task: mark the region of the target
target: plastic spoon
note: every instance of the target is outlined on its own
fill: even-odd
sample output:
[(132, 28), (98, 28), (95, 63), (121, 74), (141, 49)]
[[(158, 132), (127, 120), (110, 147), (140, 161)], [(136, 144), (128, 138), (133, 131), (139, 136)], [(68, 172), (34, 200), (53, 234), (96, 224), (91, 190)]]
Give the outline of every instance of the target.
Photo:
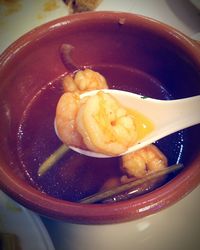
[[(102, 90), (106, 93), (109, 93), (121, 102), (120, 103), (126, 107), (131, 108), (138, 111), (144, 115), (152, 121), (154, 125), (154, 129), (151, 133), (131, 147), (125, 152), (122, 155), (129, 153), (144, 147), (164, 137), (180, 130), (194, 125), (200, 123), (200, 95), (192, 97), (175, 100), (159, 100), (150, 98), (124, 91), (116, 90), (108, 89), (110, 90)], [(82, 154), (92, 157), (103, 158), (114, 157), (111, 156), (89, 151), (70, 146), (71, 149)], [(91, 91), (81, 95), (81, 99), (86, 96), (90, 96), (95, 94), (99, 91)]]

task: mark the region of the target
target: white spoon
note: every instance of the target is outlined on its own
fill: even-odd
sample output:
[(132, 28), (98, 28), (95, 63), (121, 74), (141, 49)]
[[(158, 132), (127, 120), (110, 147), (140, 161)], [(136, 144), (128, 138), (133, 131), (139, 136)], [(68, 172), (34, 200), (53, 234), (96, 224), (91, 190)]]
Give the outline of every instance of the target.
[[(102, 90), (106, 93), (109, 93), (117, 99), (122, 105), (126, 107), (131, 108), (141, 113), (147, 117), (154, 125), (154, 130), (144, 138), (131, 147), (125, 152), (122, 155), (129, 153), (144, 147), (168, 135), (178, 131), (182, 129), (187, 128), (196, 124), (200, 123), (200, 95), (192, 97), (175, 100), (159, 100), (150, 98), (124, 91), (108, 89), (109, 90)], [(89, 151), (70, 146), (71, 149), (82, 154), (92, 157), (103, 158), (114, 157), (111, 156)], [(97, 91), (92, 91), (82, 94), (81, 98), (88, 96), (95, 95), (99, 90)]]

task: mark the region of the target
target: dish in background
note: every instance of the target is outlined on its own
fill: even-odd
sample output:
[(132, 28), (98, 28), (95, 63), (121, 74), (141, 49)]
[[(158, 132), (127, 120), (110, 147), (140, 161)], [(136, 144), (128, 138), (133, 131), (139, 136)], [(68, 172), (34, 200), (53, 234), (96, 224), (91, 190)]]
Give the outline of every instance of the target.
[(32, 212), (28, 210), (14, 201), (1, 191), (0, 192), (0, 233), (8, 233), (15, 234), (19, 240), (20, 246), (22, 250), (55, 250), (54, 246), (44, 225), (39, 216)]
[(79, 225), (52, 220), (45, 218), (41, 218), (48, 229), (50, 235), (55, 245), (56, 249), (63, 250), (79, 250), (81, 245), (81, 249), (88, 250), (133, 250), (133, 249), (140, 250), (179, 250), (177, 249), (186, 250), (196, 250), (200, 249), (200, 240), (199, 236), (200, 228), (200, 201), (197, 201), (200, 191), (200, 186), (186, 197), (174, 205), (154, 215), (148, 216), (139, 220), (111, 225)]
[(192, 39), (197, 40), (200, 44), (200, 32), (197, 33), (192, 36)]
[(200, 1), (198, 0), (190, 0), (190, 1), (196, 8), (200, 10)]

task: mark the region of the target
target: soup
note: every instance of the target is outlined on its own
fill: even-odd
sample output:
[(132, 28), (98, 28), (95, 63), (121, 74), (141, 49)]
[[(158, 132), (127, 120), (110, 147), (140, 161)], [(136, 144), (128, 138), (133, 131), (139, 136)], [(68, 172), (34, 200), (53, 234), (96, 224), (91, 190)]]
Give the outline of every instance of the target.
[[(78, 201), (101, 190), (102, 186), (110, 179), (115, 178), (119, 178), (123, 175), (120, 170), (120, 157), (116, 157), (107, 159), (100, 159), (84, 156), (72, 151), (68, 151), (61, 160), (56, 163), (44, 176), (39, 177), (37, 173), (39, 167), (49, 155), (53, 152), (62, 144), (55, 133), (54, 126), (55, 112), (57, 103), (63, 92), (61, 81), (63, 76), (41, 88), (31, 100), (24, 111), (18, 131), (17, 144), (17, 150), (21, 165), (21, 171), (24, 172), (28, 182), (34, 187), (47, 194), (60, 199), (71, 201)], [(118, 89), (132, 92), (159, 99), (172, 99), (173, 97), (163, 84), (153, 77), (141, 71), (119, 65), (99, 65), (92, 68), (99, 72), (106, 78), (110, 88)], [(168, 158), (168, 164), (171, 165), (180, 162), (184, 162), (183, 158), (187, 141), (187, 131), (180, 131), (161, 140), (155, 143)], [(173, 178), (172, 174), (169, 178)]]

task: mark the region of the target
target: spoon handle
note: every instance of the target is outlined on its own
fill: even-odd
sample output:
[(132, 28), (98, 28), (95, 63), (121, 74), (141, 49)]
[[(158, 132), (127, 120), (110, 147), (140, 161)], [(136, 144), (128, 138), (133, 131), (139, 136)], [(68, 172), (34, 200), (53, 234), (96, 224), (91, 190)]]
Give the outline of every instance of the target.
[[(149, 98), (143, 98), (140, 96), (132, 93), (124, 92), (122, 95), (122, 91), (118, 91), (112, 90), (116, 98), (125, 106), (131, 107), (148, 117), (149, 117), (156, 126), (156, 129), (163, 132), (167, 135), (170, 133), (189, 127), (196, 124), (200, 123), (200, 95), (187, 98), (178, 99), (174, 100), (161, 100)], [(162, 130), (167, 128), (168, 132)]]
[(155, 130), (149, 135), (143, 139), (137, 144), (129, 148), (128, 153), (141, 148), (160, 139), (173, 133), (189, 127), (200, 123), (200, 95), (197, 96), (175, 100), (160, 100), (148, 98), (136, 103), (138, 108), (147, 116), (151, 117), (155, 125)]
[(167, 101), (163, 101), (163, 107), (162, 105), (164, 119), (162, 119), (163, 124), (167, 124), (174, 127), (174, 130), (178, 131), (178, 130), (186, 128), (196, 124), (200, 123), (200, 95), (196, 96), (182, 99)]

